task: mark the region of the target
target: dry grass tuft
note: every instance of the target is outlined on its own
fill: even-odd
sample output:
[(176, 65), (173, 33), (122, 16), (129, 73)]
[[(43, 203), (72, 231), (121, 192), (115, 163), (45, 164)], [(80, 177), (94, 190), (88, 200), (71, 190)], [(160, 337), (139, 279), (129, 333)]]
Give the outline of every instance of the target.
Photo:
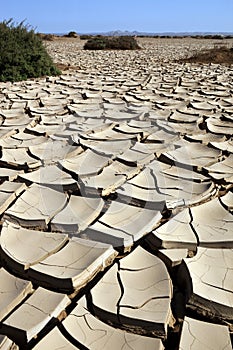
[(229, 65), (233, 64), (233, 48), (228, 48), (224, 46), (220, 47), (219, 47), (198, 52), (191, 57), (179, 60), (179, 62), (190, 63), (201, 63), (208, 64), (212, 63), (217, 64), (225, 64)]

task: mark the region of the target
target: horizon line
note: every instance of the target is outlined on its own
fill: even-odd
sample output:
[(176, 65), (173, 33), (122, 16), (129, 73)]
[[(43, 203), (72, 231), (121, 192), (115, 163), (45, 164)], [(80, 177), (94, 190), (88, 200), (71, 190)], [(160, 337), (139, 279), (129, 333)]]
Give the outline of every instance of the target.
[[(233, 35), (233, 30), (232, 32), (224, 31), (174, 31), (154, 32), (146, 32), (134, 30), (115, 30), (103, 31), (99, 31), (85, 32), (87, 31), (82, 32), (73, 30), (75, 32), (80, 35), (86, 34), (87, 35), (101, 34), (116, 33), (128, 33), (142, 35), (166, 35), (170, 34), (175, 35), (209, 35), (213, 34), (218, 35)], [(59, 32), (61, 33), (55, 32), (40, 32), (46, 34), (60, 35), (64, 35), (72, 31), (67, 31), (69, 32)]]

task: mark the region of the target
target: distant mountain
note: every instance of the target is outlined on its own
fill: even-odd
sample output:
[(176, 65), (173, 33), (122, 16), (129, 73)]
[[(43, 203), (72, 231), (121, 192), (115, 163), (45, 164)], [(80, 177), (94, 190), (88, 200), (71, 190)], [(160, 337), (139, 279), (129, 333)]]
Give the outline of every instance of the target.
[(180, 36), (201, 35), (201, 36), (208, 35), (222, 35), (224, 36), (229, 35), (233, 35), (233, 32), (229, 33), (221, 32), (185, 32), (177, 33), (173, 32), (157, 33), (150, 33), (144, 32), (132, 31), (124, 30), (126, 31), (119, 30), (116, 30), (112, 31), (104, 33), (100, 33), (100, 34), (108, 36), (122, 36), (126, 35), (139, 36)]
[(114, 31), (110, 31), (106, 33), (102, 33), (103, 35), (110, 36), (136, 36), (141, 35), (143, 34), (137, 31), (126, 31), (116, 30)]
[[(103, 32), (96, 32), (80, 33), (76, 32), (80, 35), (93, 35), (114, 36), (171, 36), (169, 37), (178, 36), (199, 36), (216, 35), (229, 36), (233, 36), (233, 32), (149, 32), (131, 31), (113, 30), (115, 31)], [(59, 36), (63, 36), (67, 34), (68, 33), (51, 33)]]
[(233, 35), (233, 32), (177, 32), (161, 32), (163, 33), (155, 32), (151, 33), (147, 32), (131, 31), (114, 30), (114, 31), (105, 32), (91, 33), (87, 33), (90, 34), (94, 35), (113, 36), (172, 36), (197, 36), (216, 35), (223, 35), (221, 36)]

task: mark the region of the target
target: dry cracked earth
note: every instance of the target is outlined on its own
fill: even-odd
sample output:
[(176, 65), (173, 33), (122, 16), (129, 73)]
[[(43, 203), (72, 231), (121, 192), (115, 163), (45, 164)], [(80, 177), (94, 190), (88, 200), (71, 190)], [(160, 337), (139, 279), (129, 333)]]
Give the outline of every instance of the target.
[(160, 350), (232, 350), (233, 291), (233, 67), (214, 64), (181, 64), (173, 61), (203, 48), (213, 47), (219, 43), (213, 41), (189, 39), (140, 39), (144, 50), (129, 52), (95, 52), (82, 50), (83, 42), (78, 40), (52, 41), (47, 47), (57, 63), (68, 66), (60, 76), (22, 82), (0, 84), (0, 203), (1, 224), (0, 245), (0, 349), (69, 350), (73, 349)]

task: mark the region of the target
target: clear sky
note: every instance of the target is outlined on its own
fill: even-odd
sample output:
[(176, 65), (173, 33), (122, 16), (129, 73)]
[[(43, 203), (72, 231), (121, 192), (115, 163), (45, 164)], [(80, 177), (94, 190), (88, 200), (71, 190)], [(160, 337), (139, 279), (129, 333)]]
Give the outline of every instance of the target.
[(79, 33), (104, 32), (112, 30), (122, 30), (150, 32), (233, 32), (233, 0), (0, 0), (0, 21), (11, 18), (16, 22), (20, 22), (25, 19), (27, 23), (33, 26), (38, 32), (51, 33), (67, 33), (70, 31), (75, 31)]

